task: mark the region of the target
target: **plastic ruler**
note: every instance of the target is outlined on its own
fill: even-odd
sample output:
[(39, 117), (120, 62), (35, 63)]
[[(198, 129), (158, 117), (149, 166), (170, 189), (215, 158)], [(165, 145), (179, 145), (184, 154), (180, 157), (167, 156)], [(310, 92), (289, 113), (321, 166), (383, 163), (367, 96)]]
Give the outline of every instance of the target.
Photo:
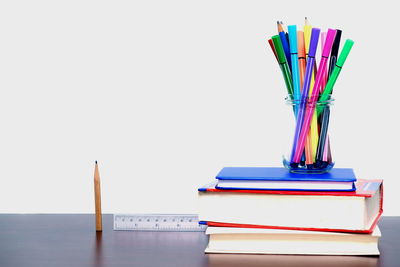
[(198, 224), (198, 216), (194, 214), (114, 214), (114, 230), (147, 231), (166, 231), (189, 232), (198, 232), (205, 231), (207, 226)]

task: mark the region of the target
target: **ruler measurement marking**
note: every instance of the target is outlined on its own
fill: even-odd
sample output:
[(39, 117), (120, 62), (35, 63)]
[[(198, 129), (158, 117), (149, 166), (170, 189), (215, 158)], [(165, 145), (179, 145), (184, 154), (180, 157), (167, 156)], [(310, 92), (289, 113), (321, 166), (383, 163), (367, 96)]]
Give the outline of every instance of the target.
[(206, 226), (198, 224), (198, 219), (197, 215), (189, 214), (114, 214), (114, 230), (148, 231), (205, 231)]

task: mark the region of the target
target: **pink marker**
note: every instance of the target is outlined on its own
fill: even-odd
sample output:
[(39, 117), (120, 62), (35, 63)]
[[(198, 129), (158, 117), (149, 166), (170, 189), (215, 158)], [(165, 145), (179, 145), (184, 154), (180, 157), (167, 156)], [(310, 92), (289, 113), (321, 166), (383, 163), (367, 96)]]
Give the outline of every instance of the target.
[(304, 150), (305, 142), (307, 136), (310, 128), (311, 119), (314, 113), (316, 104), (319, 94), (319, 90), (321, 83), (323, 79), (324, 69), (326, 69), (326, 65), (328, 60), (333, 43), (336, 34), (336, 30), (328, 29), (326, 40), (324, 45), (321, 59), (318, 70), (316, 76), (312, 93), (309, 103), (307, 103), (307, 108), (303, 124), (297, 145), (297, 147), (293, 159), (293, 163), (300, 163), (301, 156)]
[(328, 162), (328, 156), (330, 152), (329, 139), (329, 135), (327, 135), (326, 138), (324, 150), (323, 157), (323, 161)]
[[(322, 80), (321, 82), (320, 93), (322, 93), (325, 87), (327, 82), (328, 72), (327, 67), (325, 67)], [(327, 162), (328, 160), (328, 149), (329, 135), (326, 135), (326, 139), (324, 149), (323, 157), (323, 161)], [(325, 32), (324, 31), (321, 35), (321, 47), (324, 47), (327, 33)], [(321, 54), (322, 56), (322, 51)]]
[[(328, 74), (327, 69), (327, 65), (324, 69), (324, 72), (322, 78), (320, 90), (320, 93), (322, 93), (324, 88), (325, 88), (327, 81)], [(326, 32), (322, 32), (324, 33), (321, 33), (321, 47), (324, 47), (327, 33)], [(321, 48), (321, 56), (323, 52)]]
[(332, 161), (332, 156), (331, 152), (330, 143), (328, 139), (328, 151), (327, 160), (330, 164)]

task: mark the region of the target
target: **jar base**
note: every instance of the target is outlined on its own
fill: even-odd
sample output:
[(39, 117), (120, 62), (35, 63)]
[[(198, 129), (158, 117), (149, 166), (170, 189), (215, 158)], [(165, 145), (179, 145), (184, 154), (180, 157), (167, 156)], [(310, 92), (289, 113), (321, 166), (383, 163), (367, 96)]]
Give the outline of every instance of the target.
[(284, 167), (288, 169), (289, 171), (293, 173), (306, 174), (320, 174), (328, 172), (332, 169), (335, 164), (334, 162), (319, 161), (313, 164), (305, 164), (304, 162), (298, 163), (293, 163), (289, 161), (284, 157), (283, 159), (283, 163)]

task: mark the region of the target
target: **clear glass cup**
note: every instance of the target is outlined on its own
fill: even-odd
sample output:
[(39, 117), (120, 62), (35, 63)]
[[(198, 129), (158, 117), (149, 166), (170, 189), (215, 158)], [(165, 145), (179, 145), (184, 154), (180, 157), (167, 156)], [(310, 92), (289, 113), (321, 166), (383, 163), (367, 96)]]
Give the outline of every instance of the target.
[(288, 143), (289, 150), (287, 154), (283, 156), (283, 165), (290, 171), (296, 173), (324, 173), (329, 171), (333, 168), (334, 164), (331, 151), (329, 132), (329, 122), (331, 115), (331, 110), (334, 100), (332, 98), (326, 101), (322, 101), (312, 102), (309, 98), (305, 101), (297, 100), (293, 100), (293, 97), (289, 95), (285, 99), (286, 104), (290, 105), (290, 112), (293, 113), (292, 130), (292, 138)]

